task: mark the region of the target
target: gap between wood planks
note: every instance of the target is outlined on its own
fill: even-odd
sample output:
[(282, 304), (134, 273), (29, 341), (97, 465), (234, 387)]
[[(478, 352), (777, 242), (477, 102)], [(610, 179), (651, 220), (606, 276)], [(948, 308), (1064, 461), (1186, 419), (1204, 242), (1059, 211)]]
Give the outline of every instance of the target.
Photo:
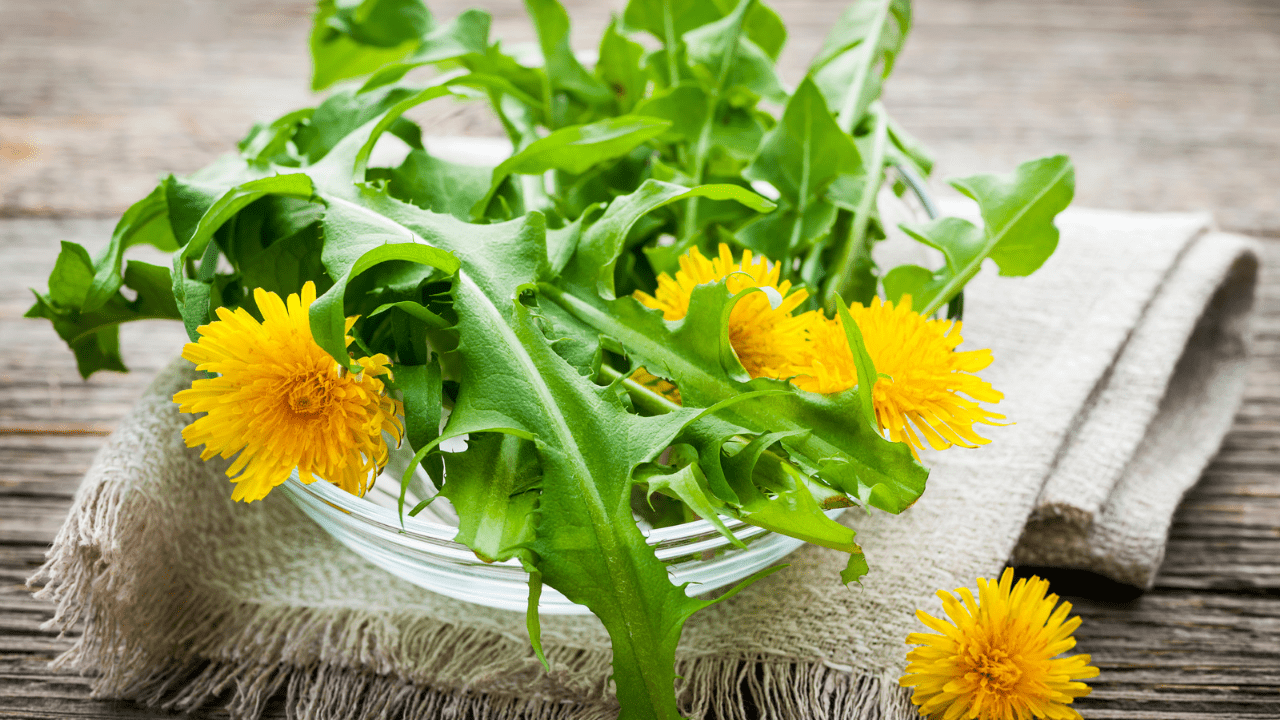
[(115, 427), (107, 425), (92, 423), (25, 423), (21, 424), (0, 424), (0, 435), (17, 435), (64, 436), (73, 435), (96, 436), (105, 436), (110, 434)]

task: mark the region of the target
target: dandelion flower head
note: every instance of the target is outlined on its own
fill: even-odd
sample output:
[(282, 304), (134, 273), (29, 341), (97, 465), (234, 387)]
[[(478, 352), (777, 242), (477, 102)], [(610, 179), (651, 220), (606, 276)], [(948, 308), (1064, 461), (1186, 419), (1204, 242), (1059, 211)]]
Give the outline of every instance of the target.
[(736, 294), (748, 288), (765, 288), (766, 292), (753, 292), (740, 299), (730, 313), (728, 328), (730, 342), (740, 361), (751, 377), (787, 378), (794, 374), (793, 367), (806, 348), (803, 320), (791, 313), (809, 297), (803, 287), (791, 293), (791, 282), (780, 279), (781, 266), (745, 249), (740, 262), (734, 262), (729, 246), (721, 243), (716, 258), (708, 259), (695, 247), (680, 257), (678, 270), (674, 277), (661, 273), (654, 295), (637, 290), (635, 297), (646, 306), (662, 310), (665, 320), (678, 320), (687, 316), (691, 295), (695, 287), (725, 279), (728, 292)]
[[(200, 340), (184, 346), (183, 357), (217, 377), (194, 380), (192, 387), (173, 396), (183, 413), (206, 413), (184, 429), (183, 438), (189, 447), (204, 445), (202, 458), (238, 456), (226, 472), (236, 483), (233, 500), (258, 501), (297, 469), (303, 483), (323, 478), (361, 496), (389, 457), (384, 431), (398, 444), (403, 433), (401, 403), (387, 396), (381, 377), (390, 375), (389, 358), (381, 354), (357, 360), (362, 370), (354, 373), (339, 365), (313, 340), (307, 310), (317, 297), (314, 284), (308, 281), (300, 293), (282, 301), (278, 295), (258, 288), (253, 295), (264, 320), (260, 323), (245, 309), (217, 308), (218, 320), (198, 328)], [(347, 318), (348, 331), (356, 318)]]
[(1058, 657), (1076, 646), (1072, 634), (1081, 622), (1079, 617), (1068, 618), (1072, 606), (1065, 602), (1055, 608), (1059, 597), (1046, 594), (1049, 582), (1035, 577), (1013, 582), (1013, 569), (1007, 569), (999, 580), (978, 579), (979, 595), (976, 601), (968, 587), (955, 590), (960, 599), (945, 591), (938, 592), (949, 620), (939, 619), (918, 610), (917, 618), (937, 634), (911, 633), (905, 642), (920, 646), (907, 653), (908, 665), (900, 685), (914, 688), (912, 700), (922, 715), (943, 720), (1029, 720), (1034, 717), (1055, 720), (1080, 720), (1081, 716), (1071, 705), (1075, 699), (1089, 694), (1090, 689), (1082, 680), (1098, 676), (1098, 668), (1089, 665), (1089, 654)]
[[(998, 425), (1003, 416), (982, 408), (977, 401), (996, 403), (1004, 396), (973, 373), (987, 367), (993, 359), (989, 350), (955, 352), (961, 341), (961, 323), (926, 318), (911, 310), (911, 297), (905, 296), (896, 304), (875, 298), (868, 307), (854, 302), (848, 311), (858, 326), (879, 378), (873, 387), (873, 405), (880, 430), (887, 430), (892, 441), (910, 443), (914, 452), (928, 445), (939, 451), (954, 445), (972, 448), (990, 441), (973, 432), (973, 423)], [(797, 368), (796, 386), (816, 393), (835, 393), (857, 385), (856, 368), (841, 318), (828, 319), (817, 311), (800, 316), (805, 319), (812, 348), (809, 365)]]

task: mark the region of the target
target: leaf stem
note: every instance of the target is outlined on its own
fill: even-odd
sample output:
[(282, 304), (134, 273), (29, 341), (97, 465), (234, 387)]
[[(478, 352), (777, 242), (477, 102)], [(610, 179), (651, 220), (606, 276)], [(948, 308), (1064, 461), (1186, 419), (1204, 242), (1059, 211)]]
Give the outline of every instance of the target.
[[(802, 167), (797, 206), (797, 217), (788, 243), (786, 256), (780, 260), (785, 267), (789, 266), (791, 251), (798, 246), (803, 230), (805, 214), (809, 204), (809, 196), (811, 181), (811, 153), (806, 151), (802, 153)], [(807, 148), (812, 145), (813, 127), (813, 119), (810, 114), (806, 119), (805, 135), (803, 147)]]
[(854, 74), (854, 80), (837, 116), (837, 123), (846, 134), (851, 134), (860, 117), (856, 114), (858, 102), (865, 86), (866, 79), (872, 68), (875, 55), (879, 47), (891, 0), (883, 0), (878, 11), (871, 33), (863, 42), (864, 51), (859, 60), (859, 66)]
[(1015, 226), (1030, 209), (1035, 206), (1050, 192), (1073, 170), (1069, 163), (1061, 170), (1033, 196), (996, 232), (988, 225), (986, 229), (987, 239), (982, 249), (969, 264), (951, 278), (935, 296), (928, 306), (920, 311), (921, 315), (927, 317), (951, 300), (954, 295), (962, 290), (969, 281), (977, 274), (985, 260), (1008, 233), (1009, 229)]
[(513, 153), (519, 151), (522, 140), (521, 134), (501, 106), (501, 100), (502, 94), (492, 89), (488, 89), (487, 94), (490, 104), (512, 143)]
[(679, 84), (679, 73), (675, 55), (677, 47), (677, 40), (674, 28), (674, 19), (672, 13), (672, 0), (664, 0), (663, 5), (664, 39), (669, 86), (673, 88)]
[(867, 166), (869, 172), (849, 233), (840, 249), (835, 271), (827, 287), (824, 301), (828, 309), (832, 309), (838, 297), (850, 296), (854, 278), (854, 270), (860, 261), (870, 262), (870, 247), (867, 241), (867, 231), (872, 208), (884, 177), (884, 164), (887, 136), (887, 116), (878, 102), (870, 108), (875, 120), (873, 133), (872, 153)]
[(664, 414), (678, 410), (681, 406), (668, 398), (658, 393), (607, 365), (601, 365), (600, 374), (611, 383), (620, 381), (623, 386), (636, 404), (643, 409), (654, 414)]
[[(703, 183), (706, 162), (716, 115), (728, 74), (735, 60), (741, 36), (742, 21), (734, 25), (729, 45), (719, 67), (716, 82), (708, 98), (706, 112), (695, 149), (692, 171), (692, 183), (695, 187)], [(700, 199), (696, 196), (690, 199), (678, 245), (682, 247), (696, 234)], [(747, 6), (742, 15), (744, 20), (754, 0), (746, 0)]]
[[(620, 382), (637, 406), (646, 411), (656, 414), (664, 414), (680, 409), (681, 405), (658, 393), (607, 365), (601, 365), (600, 374), (610, 382)], [(803, 481), (824, 510), (855, 506), (854, 502), (842, 493), (820, 482), (816, 482), (806, 474), (797, 472), (795, 476)], [(761, 457), (775, 463), (789, 467), (791, 463), (771, 450), (765, 450)], [(744, 447), (751, 441), (747, 438), (738, 435), (729, 441)], [(753, 524), (749, 516), (742, 516), (743, 521)]]

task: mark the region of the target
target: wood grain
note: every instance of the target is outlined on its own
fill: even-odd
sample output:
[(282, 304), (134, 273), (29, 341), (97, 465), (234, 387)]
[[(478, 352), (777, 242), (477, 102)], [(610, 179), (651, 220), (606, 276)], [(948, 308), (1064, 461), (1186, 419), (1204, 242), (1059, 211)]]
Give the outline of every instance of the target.
[[(1280, 227), (1280, 83), (1273, 78), (1280, 61), (1280, 5), (1262, 0), (1126, 0), (917, 0), (914, 31), (887, 88), (886, 104), (902, 123), (936, 151), (942, 175), (1009, 169), (1022, 160), (1062, 151), (1073, 156), (1078, 170), (1078, 199), (1083, 205), (1142, 210), (1212, 210), (1225, 227), (1263, 233)], [(0, 215), (114, 216), (148, 191), (160, 174), (191, 172), (232, 147), (251, 124), (317, 101), (307, 91), (309, 63), (305, 48), (311, 4), (308, 0), (223, 0), (214, 4), (139, 0), (112, 3), (60, 0), (53, 2), (0, 4), (0, 78)], [(792, 32), (781, 62), (785, 80), (796, 84), (842, 4), (812, 0), (780, 0), (774, 3)], [(430, 134), (499, 134), (501, 128), (480, 108), (439, 101), (415, 112)], [(493, 36), (520, 43), (533, 37), (518, 0), (431, 2), (437, 16), (447, 18), (473, 3), (495, 13)], [(619, 1), (569, 0), (578, 47), (592, 47)]]
[[(159, 174), (191, 172), (230, 148), (250, 124), (309, 103), (305, 46), (311, 3), (303, 0), (226, 0), (216, 3), (62, 1), (0, 4), (0, 214), (0, 283), (0, 714), (7, 718), (157, 718), (171, 715), (90, 697), (88, 680), (46, 667), (73, 640), (41, 629), (52, 608), (31, 597), (24, 581), (38, 565), (102, 439), (186, 338), (177, 324), (139, 323), (121, 332), (129, 375), (101, 373), (86, 383), (47, 324), (20, 318), (30, 301), (27, 286), (42, 286), (61, 238), (103, 246), (119, 211), (147, 192)], [(1034, 155), (1068, 151), (1076, 161), (1080, 205), (1153, 210), (1210, 209), (1223, 225), (1280, 239), (1280, 11), (1280, 5), (1266, 1), (1104, 0), (918, 0), (915, 30), (885, 100), (899, 120), (935, 149), (944, 175), (1005, 168)], [(1261, 291), (1258, 347), (1245, 402), (1219, 455), (1179, 510), (1155, 590), (1129, 603), (1073, 599), (1084, 622), (1076, 637), (1103, 672), (1079, 707), (1086, 718), (1280, 718), (1280, 241), (1270, 241)], [(773, 2), (792, 30), (782, 69), (794, 83), (841, 5), (812, 0)], [(436, 102), (416, 115), (431, 134), (495, 134), (498, 127), (478, 108)], [(569, 2), (579, 46), (589, 46), (619, 2)], [(495, 12), (495, 35), (518, 42), (533, 37), (517, 1), (477, 3)], [(464, 4), (432, 2), (438, 16), (450, 17)], [(224, 718), (213, 707), (191, 717)], [(286, 717), (278, 701), (266, 717)], [(1080, 585), (1054, 589), (1098, 594)]]

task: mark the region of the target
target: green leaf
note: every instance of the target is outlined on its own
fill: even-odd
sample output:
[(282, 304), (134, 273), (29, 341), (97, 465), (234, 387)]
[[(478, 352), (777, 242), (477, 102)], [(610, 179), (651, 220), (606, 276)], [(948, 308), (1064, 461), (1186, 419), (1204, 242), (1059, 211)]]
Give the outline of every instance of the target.
[(782, 440), (785, 447), (804, 465), (830, 485), (865, 503), (896, 514), (910, 505), (922, 494), (928, 471), (915, 460), (906, 444), (889, 442), (867, 423), (849, 423), (849, 416), (863, 412), (857, 389), (831, 395), (821, 395), (799, 390), (786, 383), (760, 378), (743, 383), (741, 369), (726, 362), (725, 348), (728, 344), (726, 321), (735, 298), (729, 296), (722, 282), (695, 287), (691, 298), (689, 314), (681, 321), (666, 322), (660, 311), (647, 309), (628, 296), (606, 304), (594, 298), (576, 296), (545, 284), (539, 289), (577, 319), (618, 344), (636, 365), (676, 382), (686, 407), (708, 407), (755, 390), (779, 390), (774, 394), (746, 399), (716, 413), (717, 417), (753, 433), (808, 431)]
[(720, 19), (725, 13), (715, 3), (704, 0), (629, 0), (624, 12), (623, 20), (628, 30), (644, 30), (666, 43), (669, 29), (675, 39), (695, 28)]
[(289, 173), (250, 181), (229, 189), (208, 208), (195, 227), (189, 239), (175, 256), (175, 261), (198, 257), (204, 252), (214, 233), (227, 221), (253, 202), (268, 195), (278, 195), (307, 200), (313, 196), (313, 186), (309, 177), (300, 173)]
[(166, 269), (136, 261), (129, 261), (122, 282), (136, 293), (135, 300), (129, 301), (117, 290), (109, 299), (90, 310), (83, 308), (94, 279), (94, 268), (86, 250), (75, 243), (64, 242), (51, 274), (48, 294), (35, 293), (36, 303), (26, 312), (25, 317), (48, 319), (75, 355), (79, 372), (85, 379), (100, 370), (126, 372), (119, 350), (118, 327), (121, 323), (144, 319), (179, 318), (169, 287), (169, 277)]
[(528, 603), (526, 613), (526, 626), (534, 652), (544, 669), (550, 671), (550, 666), (542, 647), (540, 631), (540, 619), (538, 609), (543, 584), (542, 573), (535, 568), (526, 568), (529, 574), (529, 588)]
[(861, 330), (850, 314), (847, 306), (838, 295), (836, 309), (849, 346), (856, 370), (857, 384), (857, 396), (864, 420), (872, 429), (878, 426), (873, 404), (873, 388), (878, 379), (874, 364), (866, 348)]
[(828, 184), (842, 173), (858, 173), (861, 166), (861, 159), (853, 140), (837, 126), (812, 80), (805, 78), (786, 105), (781, 122), (766, 135), (758, 155), (743, 174), (750, 179), (767, 181), (795, 205), (803, 209), (811, 199), (822, 194)]
[(318, 291), (324, 292), (331, 284), (321, 261), (323, 241), (317, 224), (309, 224), (290, 235), (275, 241), (264, 249), (241, 259), (237, 264), (240, 270), (242, 285), (246, 288), (260, 288), (284, 297), (289, 294), (298, 293), (307, 281), (316, 283)]
[(135, 292), (135, 298), (129, 305), (131, 310), (139, 315), (137, 319), (179, 319), (180, 314), (173, 298), (171, 274), (168, 268), (130, 259), (124, 274), (124, 284)]
[[(417, 89), (398, 87), (386, 87), (374, 90), (357, 92), (350, 90), (334, 93), (316, 108), (306, 136), (300, 141), (308, 163), (314, 164), (322, 158), (344, 138), (368, 122), (383, 115), (390, 109), (407, 98), (415, 95)], [(397, 117), (389, 129), (412, 147), (421, 149), (420, 131), (415, 124)]]
[(683, 35), (689, 62), (705, 67), (710, 85), (716, 93), (727, 92), (736, 87), (744, 88), (759, 98), (780, 102), (786, 99), (786, 94), (776, 73), (773, 59), (745, 35), (744, 26), (748, 11), (756, 6), (753, 0), (741, 0), (734, 10), (721, 19), (689, 31)]
[(861, 174), (861, 157), (853, 140), (838, 128), (813, 82), (806, 77), (787, 103), (782, 119), (764, 138), (758, 154), (742, 175), (767, 182), (782, 193), (786, 208), (775, 215), (747, 225), (738, 233), (742, 243), (786, 265), (790, 263), (792, 254), (806, 251), (830, 232), (836, 220), (835, 206), (828, 201), (828, 188), (840, 191), (847, 179)]
[(61, 241), (61, 250), (55, 262), (49, 280), (49, 295), (51, 300), (58, 305), (78, 308), (82, 308), (94, 279), (94, 266), (87, 251), (78, 244), (66, 241)]
[(916, 265), (907, 264), (898, 266), (889, 271), (882, 279), (885, 299), (896, 305), (904, 295), (912, 295), (913, 307), (920, 307), (920, 301), (927, 301), (920, 291), (935, 278), (932, 270)]
[(179, 246), (168, 221), (168, 204), (165, 191), (166, 183), (161, 183), (145, 198), (132, 205), (123, 215), (113, 231), (110, 242), (95, 264), (93, 280), (79, 306), (86, 312), (101, 308), (118, 290), (123, 280), (120, 274), (123, 256), (127, 249), (138, 244), (149, 244), (163, 251), (173, 252)]
[[(737, 515), (744, 521), (771, 531), (801, 539), (807, 542), (853, 554), (861, 554), (861, 549), (854, 540), (855, 532), (827, 517), (800, 475), (787, 465), (764, 455), (765, 450), (784, 439), (801, 435), (804, 431), (786, 431), (759, 435), (732, 455), (722, 460), (725, 476), (729, 479), (740, 502)], [(766, 492), (757, 487), (757, 480), (764, 484)]]
[(420, 0), (319, 0), (314, 18), (310, 41), (313, 64), (312, 89), (319, 91), (338, 81), (368, 74), (390, 63), (403, 59), (419, 45), (421, 38), (431, 27), (430, 13)]
[(127, 372), (119, 352), (118, 325), (121, 320), (116, 312), (118, 305), (114, 299), (90, 314), (69, 313), (56, 307), (48, 296), (33, 291), (37, 301), (23, 316), (30, 318), (45, 318), (51, 321), (55, 330), (73, 352), (79, 373), (86, 379), (101, 369), (117, 372)]
[(732, 200), (759, 212), (767, 212), (774, 207), (771, 202), (753, 192), (736, 185), (705, 185), (692, 189), (682, 186), (650, 179), (645, 181), (634, 193), (614, 199), (602, 216), (587, 228), (577, 246), (577, 251), (564, 273), (571, 280), (593, 288), (606, 300), (614, 297), (614, 269), (630, 230), (645, 215), (660, 207), (686, 198), (701, 197), (717, 200)]
[(558, 0), (525, 0), (525, 5), (534, 26), (542, 53), (546, 72), (553, 90), (565, 90), (582, 101), (591, 104), (603, 104), (611, 98), (611, 93), (603, 84), (583, 67), (574, 54), (570, 45), (570, 22), (568, 14)]
[[(665, 570), (632, 520), (629, 505), (632, 469), (656, 456), (697, 411), (684, 411), (651, 419), (629, 415), (611, 389), (597, 387), (560, 358), (551, 348), (521, 302), (498, 304), (469, 273), (492, 279), (509, 271), (484, 267), (501, 261), (499, 253), (485, 252), (488, 258), (460, 273), (455, 298), (463, 360), (460, 393), (445, 431), (446, 437), (513, 428), (535, 438), (543, 473), (536, 539), (532, 544), (543, 579), (573, 601), (587, 605), (602, 620), (613, 641), (614, 673), (624, 717), (678, 717), (672, 690), (675, 646), (684, 620), (703, 605), (669, 583)], [(536, 215), (507, 231), (514, 238), (527, 237), (531, 240), (537, 236)]]
[(467, 9), (448, 23), (433, 30), (424, 37), (421, 45), (411, 58), (414, 62), (438, 62), (458, 58), (470, 54), (484, 54), (490, 45), (488, 37), (491, 21), (490, 13), (476, 9)]
[[(443, 379), (438, 357), (433, 356), (429, 362), (423, 365), (398, 364), (394, 369), (394, 379), (397, 387), (401, 390), (405, 409), (405, 437), (415, 451), (433, 443), (439, 435), (443, 412)], [(443, 480), (443, 464), (440, 458), (433, 456), (423, 460), (423, 466), (437, 486)], [(400, 502), (403, 506), (403, 495)]]
[(708, 95), (700, 86), (690, 83), (686, 83), (673, 87), (660, 89), (640, 102), (632, 112), (636, 115), (652, 117), (670, 122), (670, 128), (659, 137), (659, 141), (674, 142), (693, 140), (699, 137), (708, 112)]
[(494, 172), (495, 180), (508, 174), (539, 174), (554, 169), (576, 174), (584, 172), (596, 164), (619, 157), (666, 130), (670, 123), (658, 119), (636, 116), (621, 116), (589, 124), (563, 128), (533, 143), (498, 166)]
[[(215, 307), (212, 284), (219, 251), (216, 243), (211, 242), (216, 231), (247, 206), (268, 195), (279, 195), (309, 200), (313, 195), (313, 188), (310, 178), (303, 174), (294, 173), (253, 180), (229, 189), (210, 205), (191, 232), (190, 239), (173, 255), (172, 270), (172, 293), (189, 335), (194, 342), (198, 337), (197, 327), (211, 319)], [(186, 264), (197, 257), (201, 257), (197, 279), (187, 278)], [(171, 206), (171, 220), (174, 214)]]
[(741, 548), (746, 547), (724, 524), (718, 512), (725, 504), (717, 499), (709, 488), (706, 477), (696, 463), (691, 463), (673, 471), (657, 464), (648, 464), (640, 466), (636, 473), (636, 481), (646, 487), (648, 494), (662, 493), (679, 499), (700, 517), (710, 522), (722, 536), (729, 540), (735, 546)]
[(631, 111), (643, 97), (648, 80), (648, 76), (641, 63), (645, 52), (643, 46), (628, 39), (618, 31), (616, 17), (610, 23), (603, 34), (599, 48), (599, 57), (595, 69), (597, 74), (612, 92), (621, 114)]
[(594, 222), (601, 206), (595, 205), (583, 212), (577, 219), (561, 228), (548, 230), (546, 242), (549, 271), (552, 276), (560, 275), (568, 264), (575, 253), (581, 240), (584, 226)]
[[(493, 392), (503, 396), (509, 420), (536, 433), (543, 472), (540, 518), (532, 546), (545, 581), (574, 601), (588, 606), (604, 624), (612, 639), (614, 676), (623, 717), (678, 717), (672, 690), (675, 646), (684, 620), (707, 603), (688, 598), (682, 589), (672, 586), (663, 567), (632, 520), (629, 505), (630, 473), (635, 466), (656, 456), (696, 410), (651, 419), (628, 415), (610, 390), (595, 387), (549, 350), (518, 302), (514, 304), (511, 329), (482, 331), (465, 293), (458, 300), (464, 348), (507, 360), (508, 384), (463, 377), (463, 391), (447, 432), (477, 429), (462, 421), (480, 414), (482, 426), (495, 420), (479, 407), (491, 407)], [(524, 406), (509, 401), (514, 396), (528, 398)], [(530, 383), (515, 394), (511, 385)], [(480, 336), (469, 335), (466, 328), (475, 328)]]
[(362, 94), (399, 81), (410, 71), (421, 66), (440, 63), (473, 55), (483, 56), (489, 48), (488, 34), (492, 17), (486, 12), (476, 9), (467, 9), (447, 24), (433, 30), (423, 38), (417, 50), (403, 62), (388, 64), (372, 74), (361, 87), (358, 92)]
[(303, 171), (312, 178), (316, 186), (325, 193), (348, 199), (354, 199), (359, 193), (355, 185), (365, 183), (368, 160), (382, 134), (396, 126), (403, 113), (419, 104), (451, 94), (448, 84), (451, 79), (446, 77), (398, 101), (381, 115), (368, 120), (358, 128), (348, 133), (320, 160)]
[[(877, 102), (871, 111), (874, 117), (871, 130), (860, 144), (867, 158), (861, 185), (857, 190), (857, 203), (846, 214), (842, 214), (840, 226), (834, 236), (832, 260), (827, 267), (831, 279), (823, 289), (822, 303), (830, 309), (837, 303), (837, 296), (844, 296), (861, 303), (869, 303), (875, 295), (877, 275), (872, 249), (875, 241), (884, 236), (879, 227), (876, 194), (883, 183), (888, 139), (887, 120), (881, 105)], [(851, 200), (854, 194), (852, 187), (841, 187), (834, 181), (827, 195), (838, 200)], [(851, 177), (842, 174), (837, 180)]]
[(679, 717), (672, 692), (674, 651), (684, 619), (708, 603), (692, 599), (673, 585), (634, 522), (630, 509), (631, 476), (637, 465), (653, 460), (700, 411), (680, 410), (654, 418), (629, 414), (613, 388), (598, 387), (558, 355), (519, 296), (546, 270), (545, 225), (537, 213), (509, 223), (471, 226), (407, 206), (379, 205), (463, 260), (464, 269), (457, 274), (454, 303), (460, 336), (461, 376), (458, 396), (443, 437), (500, 432), (534, 440), (543, 475), (535, 540), (531, 545), (544, 580), (572, 600), (587, 605), (601, 619), (613, 640), (615, 681), (625, 717)]
[(851, 553), (846, 568), (841, 571), (840, 576), (842, 583), (847, 584), (858, 581), (870, 571), (865, 556), (861, 553)]
[(386, 48), (395, 47), (405, 42), (420, 39), (432, 26), (431, 15), (425, 4), (418, 0), (336, 0), (334, 15), (327, 19), (327, 24), (361, 44)]
[(529, 562), (527, 547), (534, 539), (534, 514), (538, 502), (537, 481), (541, 476), (533, 443), (514, 435), (498, 433), (476, 433), (469, 437), (466, 452), (446, 454), (447, 475), (441, 494), (451, 502), (458, 513), (460, 525), (454, 540), (467, 546), (484, 562), (499, 562), (521, 555)]
[(898, 161), (907, 163), (914, 166), (920, 176), (926, 177), (931, 173), (934, 166), (934, 160), (927, 149), (912, 135), (902, 127), (891, 117), (887, 117), (889, 137), (896, 154), (891, 153)]
[(186, 245), (194, 234), (199, 223), (211, 206), (231, 188), (239, 183), (202, 182), (170, 175), (162, 182), (164, 198), (167, 206), (167, 217), (171, 229), (170, 233), (179, 247)]
[(305, 108), (288, 113), (269, 123), (256, 123), (245, 138), (237, 144), (243, 158), (249, 163), (265, 165), (270, 164), (297, 165), (297, 159), (290, 153), (288, 145), (295, 137), (299, 129), (309, 124), (315, 112), (315, 108)]
[(817, 200), (806, 207), (802, 216), (794, 206), (771, 213), (745, 225), (735, 235), (741, 245), (774, 261), (784, 262), (795, 254), (802, 253), (831, 232), (837, 216), (836, 206), (822, 200)]
[(1026, 276), (1037, 270), (1056, 248), (1059, 233), (1053, 222), (1054, 217), (1068, 206), (1074, 194), (1074, 169), (1069, 158), (1063, 154), (1022, 163), (1011, 175), (985, 174), (952, 180), (953, 187), (978, 202), (991, 244), (990, 257), (999, 266), (1001, 276)]
[[(776, 62), (779, 58), (787, 37), (787, 33), (785, 25), (778, 13), (761, 2), (754, 2), (748, 13), (744, 28), (749, 39)], [(725, 3), (721, 0), (716, 1), (724, 9)]]
[(488, 195), (472, 208), (473, 217), (482, 217), (490, 199), (504, 179), (512, 174), (541, 174), (549, 170), (563, 170), (572, 174), (580, 174), (599, 163), (625, 155), (638, 146), (659, 135), (669, 127), (670, 123), (655, 118), (639, 116), (620, 116), (588, 124), (563, 128), (533, 142), (494, 169)]
[(401, 310), (433, 329), (441, 330), (449, 328), (453, 325), (440, 315), (436, 313), (419, 303), (411, 301), (400, 301), (381, 305), (368, 314), (371, 318), (393, 309)]
[[(460, 63), (474, 75), (500, 79), (516, 90), (512, 95), (525, 105), (524, 110), (532, 114), (536, 120), (550, 126), (548, 115), (550, 111), (543, 101), (550, 80), (543, 68), (526, 67), (511, 56), (501, 51), (499, 46), (496, 42), (482, 55), (470, 55), (460, 58)], [(493, 108), (501, 115), (510, 114), (511, 110), (496, 102)]]
[(817, 56), (810, 66), (809, 72), (833, 111), (839, 114), (841, 128), (850, 133), (872, 102), (879, 97), (884, 79), (890, 74), (911, 27), (912, 13), (909, 0), (855, 0), (830, 32)]
[(1053, 220), (1071, 201), (1074, 191), (1074, 170), (1069, 158), (1059, 155), (1023, 163), (1010, 175), (979, 175), (951, 181), (956, 188), (978, 202), (985, 224), (983, 230), (960, 218), (943, 218), (920, 225), (902, 226), (916, 240), (943, 251), (947, 263), (930, 282), (902, 290), (910, 291), (922, 314), (929, 315), (956, 295), (976, 275), (987, 256), (996, 262), (1003, 276), (1024, 276), (1038, 269), (1056, 248), (1059, 234)]
[(391, 220), (342, 200), (331, 199), (323, 223), (325, 242), (322, 258), (325, 267), (334, 282), (333, 286), (312, 304), (309, 315), (312, 332), (316, 342), (340, 363), (349, 364), (346, 340), (344, 299), (348, 284), (363, 273), (381, 263), (396, 260), (407, 261), (437, 268), (447, 275), (455, 273), (460, 266), (457, 258), (446, 251), (425, 244), (409, 230)]
[(462, 220), (468, 219), (472, 207), (488, 193), (493, 168), (457, 164), (430, 156), (425, 150), (414, 150), (408, 155), (403, 163), (388, 174), (389, 183), (388, 189), (392, 196), (431, 211), (452, 215)]

